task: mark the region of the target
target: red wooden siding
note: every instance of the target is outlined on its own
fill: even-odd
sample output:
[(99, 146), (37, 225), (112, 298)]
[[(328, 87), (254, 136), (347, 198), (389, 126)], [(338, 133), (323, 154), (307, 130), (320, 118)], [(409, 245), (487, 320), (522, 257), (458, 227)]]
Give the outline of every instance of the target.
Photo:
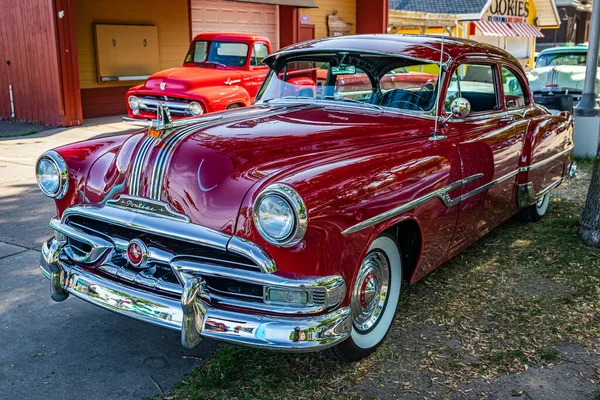
[(123, 114), (127, 114), (126, 101), (126, 93), (129, 88), (128, 86), (124, 87), (91, 88), (81, 89), (81, 97), (83, 112), (83, 118), (93, 118), (97, 117), (118, 115)]
[(54, 10), (53, 0), (3, 0), (0, 15), (0, 117), (8, 118), (12, 115), (9, 97), (9, 85), (13, 86), (16, 119), (56, 126), (64, 125), (64, 113), (62, 101)]

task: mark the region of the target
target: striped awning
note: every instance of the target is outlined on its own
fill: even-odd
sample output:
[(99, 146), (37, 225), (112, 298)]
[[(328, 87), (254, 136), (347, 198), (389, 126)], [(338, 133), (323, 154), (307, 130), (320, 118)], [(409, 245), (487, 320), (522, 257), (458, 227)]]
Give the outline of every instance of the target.
[(544, 37), (544, 34), (536, 27), (532, 25), (524, 23), (509, 23), (512, 29), (516, 34), (517, 36), (528, 37)]
[(512, 30), (508, 24), (500, 22), (484, 21), (477, 21), (473, 23), (475, 23), (476, 27), (480, 30), (483, 35), (488, 36), (517, 36), (517, 34)]

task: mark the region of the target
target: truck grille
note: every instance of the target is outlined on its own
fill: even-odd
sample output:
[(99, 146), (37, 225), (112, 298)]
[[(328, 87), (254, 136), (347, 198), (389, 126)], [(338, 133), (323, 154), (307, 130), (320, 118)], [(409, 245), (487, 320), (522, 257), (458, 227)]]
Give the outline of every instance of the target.
[(192, 115), (189, 109), (189, 103), (193, 100), (164, 96), (160, 96), (145, 95), (141, 96), (137, 96), (140, 102), (140, 109), (145, 112), (157, 113), (158, 104), (166, 104), (171, 114), (177, 116), (190, 116)]

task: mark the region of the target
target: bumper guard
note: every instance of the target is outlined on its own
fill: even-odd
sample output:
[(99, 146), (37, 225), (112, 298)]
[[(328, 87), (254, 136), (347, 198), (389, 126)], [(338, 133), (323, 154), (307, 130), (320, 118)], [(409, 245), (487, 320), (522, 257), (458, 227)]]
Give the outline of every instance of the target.
[(243, 313), (219, 309), (209, 306), (210, 295), (206, 289), (206, 284), (200, 276), (187, 281), (179, 301), (165, 296), (127, 286), (87, 271), (75, 265), (59, 260), (59, 253), (63, 244), (54, 239), (43, 244), (40, 267), (44, 275), (50, 279), (52, 298), (56, 301), (63, 301), (71, 294), (90, 303), (126, 316), (163, 327), (181, 331), (182, 345), (187, 348), (193, 348), (199, 345), (203, 337), (254, 347), (297, 352), (316, 351), (333, 346), (347, 338), (351, 331), (350, 307), (343, 307), (324, 315), (305, 317), (283, 317), (268, 315)]

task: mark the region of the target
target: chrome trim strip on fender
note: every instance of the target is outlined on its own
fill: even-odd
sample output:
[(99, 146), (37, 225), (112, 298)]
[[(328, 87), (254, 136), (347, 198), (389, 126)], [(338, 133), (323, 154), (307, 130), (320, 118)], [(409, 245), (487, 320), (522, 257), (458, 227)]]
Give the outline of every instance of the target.
[[(344, 235), (354, 233), (400, 215), (410, 210), (435, 198), (439, 198), (444, 204), (448, 208), (458, 204), (506, 180), (516, 176), (520, 172), (526, 172), (543, 165), (559, 157), (572, 150), (574, 146), (571, 146), (566, 149), (548, 158), (533, 164), (529, 166), (521, 167), (471, 191), (454, 199), (449, 198), (449, 192), (483, 176), (483, 174), (476, 174), (459, 181), (454, 182), (442, 188), (413, 200), (407, 203), (354, 225), (341, 232)], [(543, 190), (547, 190), (544, 194), (555, 186)], [(537, 197), (542, 196), (538, 192)]]
[(520, 172), (526, 172), (536, 168), (554, 160), (573, 150), (574, 146), (569, 146), (568, 148), (556, 154), (541, 161), (539, 161), (535, 163), (528, 166), (521, 167), (517, 170)]
[(450, 199), (449, 192), (475, 180), (481, 178), (484, 174), (478, 173), (450, 184), (425, 195), (412, 200), (400, 206), (368, 219), (348, 228), (341, 233), (344, 235), (354, 233), (400, 215), (429, 201), (435, 198), (439, 198), (443, 202), (445, 206), (449, 208), (459, 203), (461, 200), (460, 196), (455, 199)]

